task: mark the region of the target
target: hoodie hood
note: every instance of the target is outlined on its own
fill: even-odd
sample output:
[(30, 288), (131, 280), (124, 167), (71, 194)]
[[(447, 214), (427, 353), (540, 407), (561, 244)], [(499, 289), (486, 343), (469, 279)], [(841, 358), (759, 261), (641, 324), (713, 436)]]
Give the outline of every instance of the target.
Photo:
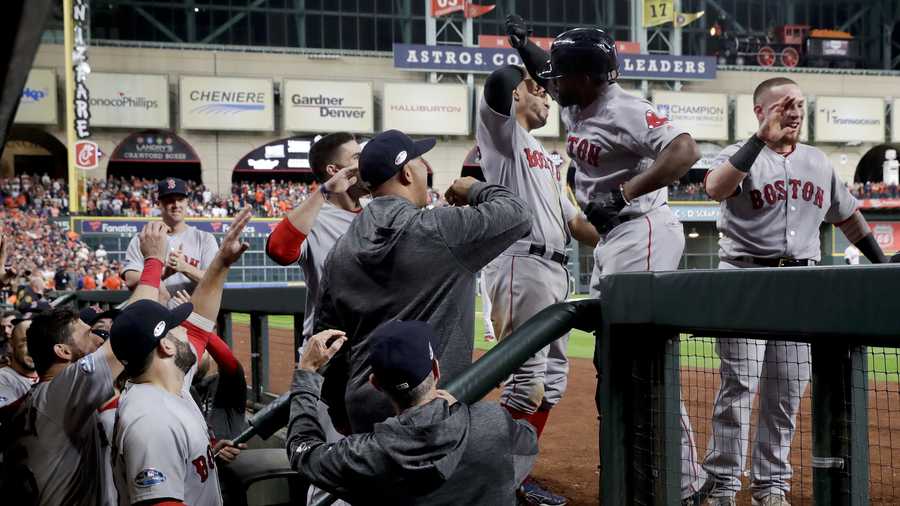
[(375, 425), (374, 430), (375, 438), (386, 453), (404, 472), (404, 478), (414, 487), (425, 493), (441, 485), (453, 474), (461, 460), (468, 443), (470, 414), (469, 407), (461, 403), (457, 403), (450, 407), (445, 399), (435, 399), (427, 404)]
[(411, 219), (420, 212), (412, 203), (400, 197), (389, 196), (375, 198), (365, 209), (359, 217), (351, 240), (358, 259), (362, 264), (367, 265), (379, 264), (390, 256), (396, 245), (405, 234), (405, 228)]

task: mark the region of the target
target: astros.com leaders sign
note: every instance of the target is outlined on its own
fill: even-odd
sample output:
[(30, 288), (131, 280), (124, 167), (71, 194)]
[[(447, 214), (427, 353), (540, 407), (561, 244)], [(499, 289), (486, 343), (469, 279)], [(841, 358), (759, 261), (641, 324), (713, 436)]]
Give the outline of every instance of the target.
[[(515, 50), (503, 48), (488, 48), (439, 45), (435, 46), (412, 44), (394, 44), (393, 49), (394, 67), (402, 70), (473, 73), (489, 73), (504, 65), (511, 64), (522, 65), (521, 60)], [(620, 77), (626, 79), (702, 80), (716, 79), (716, 57), (654, 54), (619, 54)]]

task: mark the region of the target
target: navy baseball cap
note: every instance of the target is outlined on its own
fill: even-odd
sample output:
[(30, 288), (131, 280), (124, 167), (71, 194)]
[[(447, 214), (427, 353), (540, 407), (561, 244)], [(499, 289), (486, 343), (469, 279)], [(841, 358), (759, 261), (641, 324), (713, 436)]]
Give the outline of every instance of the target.
[(101, 311), (96, 308), (88, 306), (83, 309), (79, 312), (80, 319), (89, 326), (93, 326), (98, 321), (105, 318), (115, 319), (121, 311), (116, 309), (112, 309), (105, 311)]
[(142, 366), (148, 354), (154, 350), (159, 342), (171, 329), (176, 327), (186, 320), (193, 311), (193, 306), (190, 302), (182, 304), (171, 310), (155, 301), (146, 299), (137, 301), (124, 308), (114, 320), (110, 332), (110, 343), (115, 356), (125, 367), (126, 371), (130, 376), (137, 372), (136, 368)]
[(409, 161), (419, 157), (433, 148), (437, 141), (433, 138), (415, 141), (405, 134), (397, 130), (388, 130), (377, 135), (365, 144), (360, 155), (359, 163), (360, 177), (373, 190), (392, 177)]
[(439, 341), (432, 326), (428, 322), (414, 321), (399, 321), (395, 320), (383, 324), (374, 330), (370, 336), (373, 343), (369, 359), (375, 377), (382, 388), (389, 392), (399, 393), (407, 391), (420, 385), (432, 371), (432, 361), (435, 357), (434, 350)]
[(28, 307), (23, 309), (23, 312), (19, 316), (15, 317), (10, 322), (15, 326), (22, 322), (30, 320), (40, 313), (49, 312), (53, 309), (50, 303), (45, 300), (35, 300)]
[(186, 181), (176, 178), (167, 178), (158, 182), (157, 186), (158, 194), (158, 198), (162, 198), (169, 195), (182, 195), (187, 196), (189, 193)]

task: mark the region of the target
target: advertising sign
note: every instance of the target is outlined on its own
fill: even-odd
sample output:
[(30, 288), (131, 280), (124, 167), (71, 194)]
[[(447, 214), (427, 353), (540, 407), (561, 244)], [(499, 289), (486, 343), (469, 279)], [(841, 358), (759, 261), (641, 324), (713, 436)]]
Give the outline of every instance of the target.
[(848, 97), (835, 97), (821, 96), (816, 99), (815, 110), (815, 141), (820, 142), (885, 142), (885, 113), (884, 100), (880, 98)]
[(14, 122), (20, 124), (57, 124), (58, 120), (57, 111), (57, 87), (55, 71), (48, 69), (32, 69), (29, 73), (27, 80), (23, 89)]
[(270, 131), (274, 129), (274, 106), (272, 81), (268, 79), (248, 78), (204, 77), (182, 76), (180, 82), (180, 126), (185, 129), (260, 131)]
[(291, 131), (324, 133), (343, 131), (354, 133), (374, 133), (373, 95), (372, 84), (368, 82), (284, 80), (282, 91), (282, 102), (285, 130)]
[(90, 73), (87, 81), (90, 91), (91, 123), (95, 126), (137, 128), (169, 128), (169, 108), (168, 77), (160, 75)]
[(409, 134), (434, 135), (469, 135), (470, 131), (468, 88), (464, 85), (385, 83), (383, 97), (383, 130), (397, 129)]
[(199, 158), (193, 148), (177, 135), (167, 131), (156, 131), (152, 130), (131, 134), (116, 147), (111, 157), (110, 162), (164, 162), (169, 163), (200, 162)]
[(652, 101), (656, 106), (657, 112), (690, 133), (693, 138), (700, 140), (728, 140), (728, 97), (724, 94), (713, 94), (654, 91)]

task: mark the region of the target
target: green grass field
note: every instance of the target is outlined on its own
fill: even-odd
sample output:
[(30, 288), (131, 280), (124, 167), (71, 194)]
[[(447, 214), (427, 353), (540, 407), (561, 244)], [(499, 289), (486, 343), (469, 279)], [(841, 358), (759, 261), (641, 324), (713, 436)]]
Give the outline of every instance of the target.
[[(715, 369), (719, 368), (719, 360), (715, 350), (715, 338), (694, 337), (683, 333), (680, 346), (681, 364), (685, 367)], [(900, 349), (871, 347), (869, 351), (868, 364), (870, 378), (879, 381), (900, 381)], [(595, 340), (594, 335), (574, 329), (570, 334), (568, 350), (569, 357), (589, 359), (593, 358)], [(474, 324), (475, 348), (481, 350), (489, 350), (496, 344), (484, 342), (484, 328), (482, 316), (480, 298), (476, 302), (476, 316)], [(293, 329), (292, 317), (283, 315), (269, 316), (269, 325), (274, 328)], [(249, 324), (249, 315), (235, 313), (232, 318), (235, 323)]]

